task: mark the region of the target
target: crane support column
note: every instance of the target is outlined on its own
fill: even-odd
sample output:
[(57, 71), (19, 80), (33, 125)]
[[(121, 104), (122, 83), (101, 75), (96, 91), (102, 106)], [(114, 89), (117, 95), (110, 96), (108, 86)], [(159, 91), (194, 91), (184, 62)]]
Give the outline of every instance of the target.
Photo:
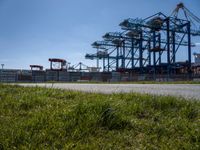
[(148, 64), (151, 65), (151, 41), (149, 39), (148, 43), (148, 47), (149, 51), (148, 53), (149, 57), (148, 55), (149, 59), (149, 60)]
[(110, 70), (110, 64), (109, 53), (108, 56), (108, 73)]
[(172, 35), (172, 45), (173, 43), (172, 48), (172, 53), (173, 53), (172, 57), (173, 55), (172, 60), (173, 64), (175, 64), (176, 59), (176, 55), (175, 52), (176, 54), (175, 49), (175, 32), (173, 30)]
[(105, 72), (105, 67), (106, 69), (105, 64), (105, 58), (103, 56), (103, 72)]
[(140, 71), (142, 74), (143, 66), (143, 35), (141, 31), (140, 35), (139, 48), (139, 63)]
[[(158, 44), (159, 48), (161, 48), (161, 34), (159, 32), (158, 36), (158, 40), (159, 44), (158, 42), (159, 46)], [(159, 52), (159, 65), (161, 65), (161, 54), (162, 54), (160, 50)]]
[(132, 67), (130, 68), (134, 69), (134, 41), (132, 37), (131, 42), (131, 60), (132, 62), (131, 63)]
[(171, 66), (170, 57), (170, 25), (169, 18), (166, 19), (167, 29), (167, 59), (168, 67), (167, 65), (168, 79), (170, 75)]
[[(156, 54), (154, 50), (153, 53), (153, 62), (154, 70), (154, 74), (156, 71)], [(153, 50), (156, 46), (156, 34), (154, 30), (153, 33)]]
[(123, 54), (122, 59), (122, 68), (125, 69), (125, 41), (123, 41), (123, 51), (122, 56)]
[(191, 69), (191, 32), (190, 27), (190, 23), (189, 21), (187, 25), (188, 35), (188, 70), (189, 78), (191, 78), (191, 72), (192, 74)]
[(119, 66), (119, 47), (117, 47), (117, 51), (116, 62), (116, 70), (118, 70)]

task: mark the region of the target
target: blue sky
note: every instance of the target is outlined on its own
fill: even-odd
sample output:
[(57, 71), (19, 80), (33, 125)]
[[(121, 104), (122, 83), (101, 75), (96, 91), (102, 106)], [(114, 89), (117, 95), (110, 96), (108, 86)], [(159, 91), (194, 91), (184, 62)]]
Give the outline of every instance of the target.
[[(95, 51), (90, 44), (97, 40), (101, 40), (103, 34), (109, 31), (120, 31), (119, 23), (127, 18), (144, 18), (161, 11), (166, 14), (171, 14), (176, 5), (181, 0), (112, 0), (0, 0), (0, 64), (5, 64), (5, 68), (9, 68), (28, 69), (30, 64), (38, 64), (42, 65), (46, 68), (49, 68), (48, 58), (61, 58), (65, 59), (73, 64), (75, 64), (81, 61), (85, 64), (92, 66), (96, 63), (90, 60), (86, 60), (84, 57), (86, 53), (94, 53)], [(195, 14), (200, 18), (200, 13), (199, 8), (200, 4), (200, 0), (182, 0), (183, 3)], [(194, 49), (200, 52), (200, 45)], [(195, 42), (200, 42), (198, 38)]]

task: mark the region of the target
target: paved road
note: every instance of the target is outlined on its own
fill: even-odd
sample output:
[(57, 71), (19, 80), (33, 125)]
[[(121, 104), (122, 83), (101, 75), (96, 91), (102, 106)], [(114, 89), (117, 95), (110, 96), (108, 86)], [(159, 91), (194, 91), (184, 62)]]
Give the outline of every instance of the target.
[(46, 87), (50, 88), (50, 87), (62, 89), (66, 89), (82, 91), (88, 92), (105, 93), (126, 93), (130, 92), (145, 93), (157, 95), (163, 95), (180, 96), (186, 98), (190, 98), (199, 99), (200, 101), (200, 85), (182, 84), (86, 84), (60, 83), (55, 83), (53, 84), (49, 83), (45, 84), (41, 83), (42, 84), (21, 84), (19, 85), (28, 86), (37, 86)]

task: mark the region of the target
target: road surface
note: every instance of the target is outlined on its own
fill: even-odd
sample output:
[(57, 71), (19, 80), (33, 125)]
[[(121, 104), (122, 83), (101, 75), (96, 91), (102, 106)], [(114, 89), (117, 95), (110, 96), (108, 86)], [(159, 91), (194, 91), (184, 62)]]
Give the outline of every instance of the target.
[(146, 93), (156, 95), (169, 95), (173, 96), (182, 97), (190, 99), (196, 99), (200, 100), (200, 85), (190, 84), (87, 84), (69, 83), (40, 83), (36, 84), (20, 84), (18, 85), (27, 86), (37, 86), (51, 88), (57, 88), (62, 89), (75, 90), (87, 92), (92, 92), (109, 94), (112, 93), (127, 93), (131, 92), (142, 93)]

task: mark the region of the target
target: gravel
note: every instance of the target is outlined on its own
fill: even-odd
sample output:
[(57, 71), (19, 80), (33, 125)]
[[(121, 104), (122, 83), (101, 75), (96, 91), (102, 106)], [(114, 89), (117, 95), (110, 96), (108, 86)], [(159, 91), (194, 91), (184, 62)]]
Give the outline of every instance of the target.
[(144, 93), (156, 95), (168, 95), (172, 96), (183, 97), (189, 99), (196, 99), (200, 100), (200, 85), (184, 84), (88, 84), (68, 83), (44, 83), (41, 83), (37, 84), (20, 84), (18, 85), (27, 86), (37, 86), (51, 88), (55, 88), (73, 90), (88, 92), (92, 92), (108, 94), (113, 93), (128, 93), (133, 92), (140, 93)]

